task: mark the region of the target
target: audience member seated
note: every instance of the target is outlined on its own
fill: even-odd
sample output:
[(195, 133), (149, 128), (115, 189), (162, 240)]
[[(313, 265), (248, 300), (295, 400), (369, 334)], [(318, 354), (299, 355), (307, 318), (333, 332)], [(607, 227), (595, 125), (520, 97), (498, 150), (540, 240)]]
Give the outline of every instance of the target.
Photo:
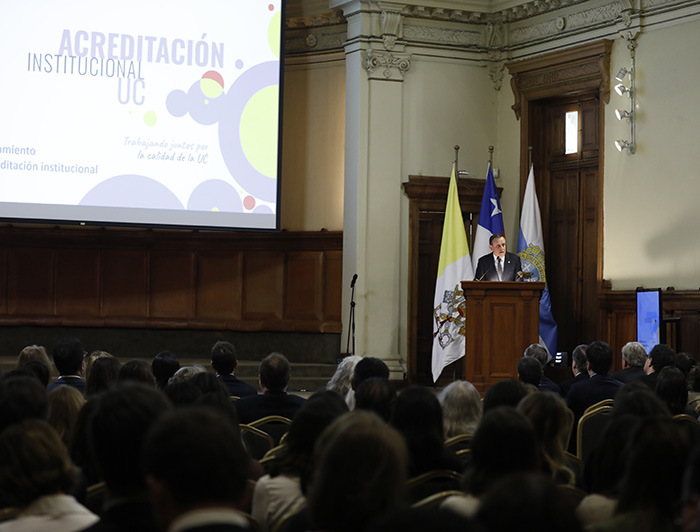
[(188, 380), (189, 378), (198, 373), (207, 371), (206, 368), (200, 365), (194, 365), (192, 366), (184, 366), (177, 370), (169, 380), (168, 384), (175, 382), (184, 381)]
[(576, 518), (570, 500), (557, 487), (552, 480), (532, 473), (521, 473), (504, 478), (495, 484), (485, 495), (477, 516), (477, 522), (484, 525), (489, 532), (508, 532), (512, 531), (529, 532), (582, 532), (583, 528)]
[(121, 383), (129, 381), (155, 387), (156, 385), (155, 378), (153, 374), (149, 363), (141, 359), (132, 359), (122, 365), (119, 371), (117, 381)]
[(345, 414), (329, 426), (318, 441), (315, 472), (308, 496), (308, 513), (315, 530), (322, 530), (326, 532), (363, 532), (371, 521), (405, 504), (407, 457), (406, 446), (400, 434), (372, 413), (359, 411)]
[(688, 379), (688, 387), (689, 391), (688, 396), (688, 406), (694, 410), (696, 410), (700, 404), (700, 366), (695, 365), (691, 370)]
[(180, 368), (180, 364), (178, 359), (174, 354), (169, 351), (161, 351), (153, 359), (151, 363), (151, 369), (156, 380), (156, 384), (159, 389), (164, 389), (170, 379)]
[(463, 487), (466, 495), (451, 497), (444, 501), (441, 507), (471, 518), (476, 514), (482, 498), (492, 485), (508, 475), (518, 472), (538, 472), (540, 467), (539, 454), (535, 433), (530, 423), (512, 407), (503, 406), (491, 409), (485, 412), (481, 422), (474, 435), (471, 447), (471, 461), (463, 477)]
[(473, 434), (478, 426), (482, 416), (482, 404), (480, 395), (476, 388), (468, 381), (459, 380), (451, 383), (438, 394), (438, 399), (442, 407), (443, 415), (444, 435), (445, 439), (464, 434)]
[(571, 369), (573, 377), (559, 384), (560, 387), (561, 397), (565, 398), (571, 386), (589, 378), (587, 370), (587, 360), (586, 356), (587, 344), (580, 344), (573, 350), (572, 354)]
[(22, 349), (17, 359), (16, 368), (19, 369), (25, 366), (29, 361), (38, 361), (43, 362), (50, 370), (52, 366), (45, 347), (36, 345), (31, 345)]
[(89, 398), (79, 412), (73, 432), (72, 443), (69, 452), (72, 461), (80, 471), (82, 487), (86, 487), (100, 482), (94, 458), (91, 449), (88, 428), (98, 402), (95, 397)]
[(690, 354), (686, 352), (680, 352), (676, 354), (674, 366), (681, 370), (687, 379), (689, 374), (692, 369), (696, 364), (694, 357)]
[(538, 360), (533, 357), (521, 357), (517, 365), (518, 378), (522, 383), (531, 385), (539, 389), (543, 376), (543, 371), (542, 366)]
[(680, 507), (682, 479), (686, 463), (689, 457), (693, 442), (689, 430), (667, 418), (652, 417), (640, 421), (639, 426), (630, 437), (630, 445), (624, 476), (621, 482), (619, 501), (614, 518), (594, 529), (601, 532), (613, 531), (618, 532), (661, 532), (678, 530), (676, 524), (677, 512)]
[(423, 386), (414, 385), (406, 388), (396, 398), (390, 424), (402, 434), (406, 442), (409, 454), (409, 464), (408, 475), (412, 478), (429, 471), (440, 470), (452, 470), (461, 472), (463, 465), (452, 450), (448, 449), (445, 445), (442, 410), (438, 400), (433, 391)]
[[(88, 432), (92, 455), (95, 461), (100, 479), (106, 483), (106, 503), (99, 522), (87, 529), (91, 532), (114, 532), (157, 531), (153, 515), (153, 509), (148, 499), (146, 481), (141, 465), (141, 455), (144, 441), (149, 430), (171, 407), (166, 398), (155, 387), (134, 383), (122, 383), (117, 387), (102, 394), (93, 400), (97, 403), (89, 421)], [(191, 462), (183, 457), (168, 464), (174, 473), (178, 473)], [(201, 470), (202, 477), (208, 478), (212, 472)], [(230, 443), (233, 449), (235, 443), (233, 438)], [(197, 434), (196, 439), (204, 439)]]
[(237, 509), (246, 487), (249, 458), (233, 426), (217, 413), (208, 409), (179, 409), (165, 416), (155, 424), (144, 445), (143, 462), (154, 512), (161, 531), (193, 532), (198, 531), (243, 532), (248, 530), (248, 521)]
[(351, 388), (351, 381), (355, 367), (362, 357), (358, 355), (351, 355), (342, 359), (332, 377), (327, 384), (326, 389), (338, 393), (341, 397), (345, 398)]
[(389, 379), (390, 373), (388, 366), (379, 358), (371, 357), (366, 357), (358, 361), (355, 366), (351, 380), (351, 387), (345, 397), (346, 402), (351, 410), (355, 408), (354, 393), (358, 386), (365, 380), (373, 377)]
[(58, 380), (50, 384), (47, 389), (51, 392), (56, 386), (67, 385), (72, 386), (79, 390), (82, 394), (85, 392), (86, 382), (81, 378), (84, 367), (84, 361), (86, 353), (80, 341), (75, 338), (68, 338), (60, 340), (55, 346), (52, 353), (54, 363), (59, 374)]
[(215, 371), (217, 376), (225, 385), (228, 389), (230, 396), (244, 397), (257, 394), (257, 390), (252, 386), (238, 379), (234, 373), (238, 364), (235, 347), (229, 342), (223, 341), (218, 341), (213, 346), (211, 352), (211, 366)]
[(393, 386), (387, 379), (379, 377), (373, 377), (363, 381), (357, 388), (354, 395), (355, 401), (355, 409), (365, 410), (373, 412), (383, 419), (385, 422), (389, 422), (396, 397), (396, 391)]
[(70, 449), (77, 419), (80, 411), (85, 403), (85, 397), (75, 388), (68, 386), (60, 386), (51, 391), (48, 396), (49, 402), (48, 424), (54, 429), (66, 447), (66, 449)]
[(639, 380), (645, 375), (644, 366), (647, 360), (647, 354), (643, 345), (638, 342), (628, 342), (623, 347), (621, 351), (622, 355), (622, 365), (623, 369), (612, 374), (613, 378), (622, 382), (627, 383)]
[(86, 388), (85, 395), (89, 398), (97, 395), (111, 388), (117, 381), (121, 367), (121, 364), (117, 358), (109, 356), (104, 356), (97, 359), (93, 362), (92, 367), (86, 381)]
[(190, 380), (178, 380), (167, 384), (163, 391), (164, 393), (175, 407), (191, 406), (201, 397), (202, 393), (200, 389)]
[(274, 352), (264, 358), (259, 365), (259, 381), (263, 394), (243, 397), (236, 401), (235, 405), (239, 415), (240, 422), (245, 424), (270, 415), (278, 415), (292, 419), (305, 400), (300, 397), (286, 392), (291, 375), (290, 365), (286, 357), (280, 353)]
[(681, 370), (673, 366), (669, 366), (662, 369), (658, 377), (656, 384), (656, 394), (668, 407), (672, 415), (686, 414), (697, 417), (693, 409), (687, 406), (688, 400), (688, 386), (686, 377)]
[(326, 391), (313, 394), (299, 410), (293, 420), (283, 447), (278, 451), (268, 469), (270, 473), (257, 480), (253, 497), (252, 514), (264, 531), (271, 530), (277, 521), (286, 514), (298, 511), (305, 505), (306, 499), (302, 490), (302, 482), (306, 482), (311, 477), (314, 447), (323, 430), (337, 418), (348, 411), (347, 407), (342, 398), (334, 392)]
[(528, 394), (521, 383), (514, 379), (506, 379), (497, 382), (486, 391), (482, 405), (483, 407), (483, 414), (485, 415), (487, 411), (503, 406), (510, 406), (515, 408), (523, 398)]
[(214, 393), (225, 396), (230, 401), (230, 395), (229, 390), (225, 383), (212, 372), (206, 371), (207, 372), (198, 373), (190, 378), (188, 381), (198, 387), (202, 394)]
[(654, 391), (656, 388), (656, 382), (660, 373), (663, 368), (674, 364), (676, 356), (675, 352), (672, 348), (665, 344), (658, 344), (650, 351), (644, 366), (645, 375), (640, 380)]
[(84, 380), (87, 381), (88, 378), (95, 361), (101, 358), (114, 358), (111, 354), (105, 351), (101, 350), (96, 350), (89, 354), (85, 359), (83, 375)]
[(586, 352), (587, 360), (587, 370), (590, 378), (571, 386), (566, 399), (568, 407), (573, 411), (575, 418), (574, 429), (575, 431), (579, 420), (587, 408), (605, 399), (613, 399), (618, 390), (622, 387), (622, 383), (612, 378), (608, 373), (612, 365), (612, 350), (606, 342), (595, 341), (589, 345)]
[(71, 494), (75, 481), (75, 472), (64, 446), (57, 434), (47, 423), (37, 420), (29, 420), (14, 425), (0, 435), (0, 498), (19, 510), (18, 516), (13, 520), (0, 524), (0, 532), (72, 532), (81, 530), (97, 521), (98, 517), (77, 502)]
[(48, 413), (48, 394), (36, 378), (29, 376), (4, 377), (0, 382), (0, 433), (12, 425), (25, 420), (33, 419), (46, 420)]
[(571, 422), (564, 403), (560, 397), (539, 392), (528, 396), (523, 399), (517, 408), (533, 426), (539, 447), (541, 468), (542, 472), (557, 483), (572, 486), (576, 483), (576, 475), (581, 476), (583, 472), (577, 470), (575, 465), (566, 457), (566, 452)]
[(34, 376), (40, 381), (44, 388), (48, 387), (50, 376), (50, 366), (43, 362), (38, 360), (30, 360), (23, 365), (22, 370), (26, 371)]
[[(539, 361), (543, 372), (552, 359), (552, 358), (545, 347), (539, 344), (531, 344), (525, 351), (523, 357), (533, 357)], [(543, 374), (542, 378), (538, 388), (541, 390), (560, 394), (560, 389), (558, 384), (557, 384)]]

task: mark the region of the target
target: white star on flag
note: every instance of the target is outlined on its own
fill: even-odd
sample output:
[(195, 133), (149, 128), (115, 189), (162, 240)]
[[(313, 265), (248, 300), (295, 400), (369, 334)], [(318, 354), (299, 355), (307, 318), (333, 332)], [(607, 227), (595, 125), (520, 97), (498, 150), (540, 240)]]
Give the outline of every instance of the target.
[(493, 210), (491, 214), (491, 217), (495, 216), (500, 213), (502, 212), (499, 208), (498, 202), (496, 198), (491, 198), (490, 200), (493, 205)]

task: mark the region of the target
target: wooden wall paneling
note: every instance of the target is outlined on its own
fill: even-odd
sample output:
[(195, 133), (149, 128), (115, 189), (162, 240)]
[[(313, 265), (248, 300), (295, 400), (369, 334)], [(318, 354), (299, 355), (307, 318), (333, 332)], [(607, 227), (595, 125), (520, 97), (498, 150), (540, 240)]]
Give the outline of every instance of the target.
[(286, 254), (285, 276), (284, 318), (294, 320), (321, 320), (323, 316), (323, 278), (322, 274), (323, 262), (323, 253), (319, 251), (315, 252), (290, 252)]
[(148, 261), (148, 252), (143, 249), (129, 249), (117, 248), (115, 249), (103, 249), (101, 262), (102, 302), (101, 315), (108, 321), (115, 318), (137, 319), (142, 323), (148, 316), (149, 312), (148, 306), (149, 302), (148, 291), (149, 284)]
[(159, 249), (150, 251), (149, 314), (151, 318), (170, 318), (180, 320), (188, 320), (194, 318), (194, 271), (195, 265), (194, 252), (190, 250), (182, 250)]
[[(324, 316), (326, 321), (340, 323), (342, 319), (342, 252), (336, 251), (326, 251), (324, 254), (324, 267), (323, 310)], [(341, 332), (339, 327), (328, 331), (326, 332)]]
[(240, 319), (241, 313), (241, 258), (240, 253), (233, 251), (215, 251), (206, 250), (198, 252), (196, 256), (197, 262), (195, 288), (196, 299), (195, 303), (196, 319), (205, 321), (220, 322), (234, 321)]
[(100, 254), (99, 249), (76, 249), (68, 248), (56, 250), (56, 314), (63, 316), (90, 316), (95, 317), (100, 315)]
[(280, 252), (250, 252), (243, 257), (243, 265), (242, 319), (256, 321), (281, 321), (283, 317), (284, 301), (286, 296), (284, 288), (284, 254)]
[(8, 314), (13, 315), (24, 315), (45, 317), (54, 315), (54, 262), (55, 258), (54, 250), (50, 248), (39, 248), (14, 247), (8, 250)]

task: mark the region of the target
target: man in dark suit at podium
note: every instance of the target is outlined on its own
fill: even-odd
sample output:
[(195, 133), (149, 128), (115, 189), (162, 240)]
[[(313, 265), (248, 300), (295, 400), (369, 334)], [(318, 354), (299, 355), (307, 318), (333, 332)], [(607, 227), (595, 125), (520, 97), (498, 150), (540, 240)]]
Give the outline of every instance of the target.
[(516, 254), (507, 252), (506, 247), (506, 240), (503, 235), (496, 233), (491, 236), (489, 240), (489, 247), (492, 252), (481, 257), (478, 261), (474, 280), (479, 281), (483, 280), (490, 281), (516, 281), (518, 277), (517, 273), (522, 271), (520, 257)]

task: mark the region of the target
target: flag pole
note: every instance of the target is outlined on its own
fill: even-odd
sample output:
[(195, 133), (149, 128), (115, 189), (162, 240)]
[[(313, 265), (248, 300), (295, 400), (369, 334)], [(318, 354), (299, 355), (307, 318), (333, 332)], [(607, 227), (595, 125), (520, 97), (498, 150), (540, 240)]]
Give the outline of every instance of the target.
[(492, 145), (488, 147), (489, 155), (489, 165), (492, 169), (493, 167), (493, 161), (494, 145), (493, 147)]
[(454, 164), (455, 162), (455, 170), (456, 176), (458, 179), (459, 175), (459, 171), (458, 158), (460, 146), (455, 144), (454, 148), (455, 154)]
[(534, 150), (533, 146), (529, 146), (528, 149), (528, 173), (530, 168), (532, 166), (533, 150)]

